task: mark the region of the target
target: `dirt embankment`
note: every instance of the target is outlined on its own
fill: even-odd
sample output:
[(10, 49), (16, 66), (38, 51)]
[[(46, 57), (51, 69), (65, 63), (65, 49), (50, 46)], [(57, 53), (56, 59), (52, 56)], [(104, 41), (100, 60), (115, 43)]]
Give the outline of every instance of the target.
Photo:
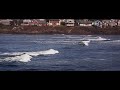
[(84, 35), (91, 35), (95, 34), (110, 35), (120, 35), (120, 27), (111, 27), (105, 28), (89, 27), (77, 27), (79, 26), (73, 27), (59, 26), (55, 27), (49, 26), (45, 27), (44, 25), (44, 27), (36, 26), (23, 26), (25, 27), (21, 26), (19, 27), (7, 26), (3, 26), (5, 27), (0, 27), (0, 33), (3, 34), (69, 34)]

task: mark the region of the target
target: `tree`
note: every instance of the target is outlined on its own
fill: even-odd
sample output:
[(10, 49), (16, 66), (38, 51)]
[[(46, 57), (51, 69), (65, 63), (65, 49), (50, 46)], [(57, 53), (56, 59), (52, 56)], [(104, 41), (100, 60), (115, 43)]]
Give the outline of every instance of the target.
[(65, 22), (61, 22), (60, 24), (64, 26), (65, 26)]

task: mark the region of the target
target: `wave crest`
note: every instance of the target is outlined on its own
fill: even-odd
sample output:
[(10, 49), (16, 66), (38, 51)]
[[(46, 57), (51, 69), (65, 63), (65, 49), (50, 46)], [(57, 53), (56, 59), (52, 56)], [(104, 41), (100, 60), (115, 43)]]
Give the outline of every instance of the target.
[(31, 61), (31, 60), (33, 57), (34, 55), (34, 57), (40, 55), (50, 55), (59, 53), (59, 51), (53, 49), (49, 49), (49, 50), (42, 51), (32, 52), (16, 52), (8, 53), (4, 53), (0, 54), (1, 55), (14, 55), (12, 57), (8, 57), (3, 59), (0, 59), (0, 61), (15, 61), (26, 62)]

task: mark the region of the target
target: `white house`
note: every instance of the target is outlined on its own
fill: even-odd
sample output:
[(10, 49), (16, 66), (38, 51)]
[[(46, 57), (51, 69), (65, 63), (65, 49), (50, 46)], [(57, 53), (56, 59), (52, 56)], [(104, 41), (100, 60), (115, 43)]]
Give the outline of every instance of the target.
[(92, 21), (91, 21), (87, 19), (82, 19), (84, 20), (79, 20), (79, 24), (77, 25), (82, 26), (86, 26), (84, 27), (92, 26)]
[(75, 20), (73, 19), (67, 19), (65, 20), (66, 26), (74, 26), (75, 24)]
[(98, 20), (97, 20), (93, 22), (92, 23), (93, 26), (101, 27), (102, 29), (102, 22)]
[(10, 19), (2, 19), (4, 20), (0, 20), (0, 24), (6, 25), (10, 25), (12, 23), (10, 22), (14, 20)]
[(20, 25), (26, 25), (24, 26), (30, 25), (32, 21), (29, 19), (24, 19), (22, 24)]

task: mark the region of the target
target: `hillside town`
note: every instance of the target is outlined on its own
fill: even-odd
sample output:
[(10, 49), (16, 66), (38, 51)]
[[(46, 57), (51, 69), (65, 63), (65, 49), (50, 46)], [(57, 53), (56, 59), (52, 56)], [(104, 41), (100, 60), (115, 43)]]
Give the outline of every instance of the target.
[(67, 34), (84, 35), (96, 34), (107, 35), (120, 35), (120, 19), (98, 19), (100, 20), (94, 19), (0, 19), (0, 34)]
[(101, 20), (91, 19), (0, 19), (0, 25), (5, 25), (10, 26), (8, 25), (13, 26), (53, 26), (53, 27), (57, 26), (61, 26), (74, 27), (78, 26), (83, 27), (98, 27), (102, 28), (111, 27), (115, 27), (120, 26), (120, 20), (118, 19), (110, 19), (106, 20), (108, 19), (104, 20), (106, 19)]

